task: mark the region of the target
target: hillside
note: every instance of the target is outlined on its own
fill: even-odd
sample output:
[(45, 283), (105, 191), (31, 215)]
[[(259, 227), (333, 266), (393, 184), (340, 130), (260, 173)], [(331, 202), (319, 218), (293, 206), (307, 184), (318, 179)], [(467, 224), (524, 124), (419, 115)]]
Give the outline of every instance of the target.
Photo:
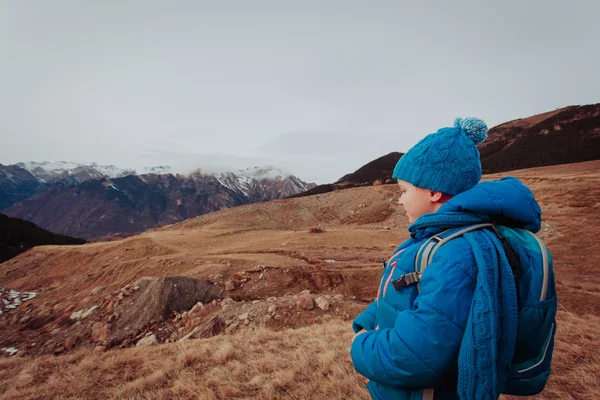
[(1, 263), (35, 246), (46, 245), (75, 245), (87, 243), (85, 240), (75, 238), (52, 233), (38, 227), (34, 224), (30, 222), (10, 217), (0, 213), (0, 263)]
[(395, 165), (403, 154), (396, 152), (392, 152), (368, 163), (352, 173), (345, 175), (333, 184), (329, 184), (319, 185), (309, 190), (290, 196), (290, 198), (312, 196), (310, 195), (320, 194), (342, 189), (357, 187), (392, 183), (392, 175)]
[(572, 106), (541, 114), (505, 123), (490, 129), (487, 140), (479, 146), (484, 173), (493, 173), (526, 168), (574, 163), (600, 159), (600, 104), (580, 106)]
[[(490, 129), (486, 141), (478, 146), (481, 157), (483, 173), (494, 173), (528, 168), (581, 162), (600, 159), (600, 104), (567, 107), (537, 115), (504, 123)], [(346, 175), (334, 183), (321, 185), (309, 190), (290, 197), (301, 197), (330, 192), (337, 190), (391, 182), (393, 170), (402, 153), (393, 152), (368, 163), (352, 173)]]
[[(0, 361), (0, 396), (7, 399), (36, 399), (41, 392), (50, 397), (117, 398), (296, 398), (367, 399), (362, 378), (353, 372), (348, 356), (351, 319), (374, 298), (381, 271), (380, 261), (407, 237), (407, 224), (397, 203), (397, 185), (379, 185), (362, 187), (296, 199), (277, 200), (218, 211), (116, 242), (96, 243), (76, 247), (62, 246), (40, 246), (0, 265), (0, 287), (37, 295), (25, 304), (0, 315), (0, 348), (17, 350), (16, 356)], [(544, 211), (541, 235), (553, 254), (559, 298), (558, 333), (551, 380), (541, 399), (598, 398), (600, 354), (596, 338), (600, 335), (600, 253), (597, 224), (590, 223), (598, 208), (600, 191), (600, 161), (511, 171), (532, 188)], [(130, 317), (126, 309), (137, 309), (150, 284), (160, 277), (182, 277), (210, 282), (223, 290), (220, 297), (186, 311), (177, 311), (161, 321), (144, 325), (130, 325), (129, 336), (117, 340), (119, 322)], [(129, 348), (142, 339), (159, 342), (148, 348)], [(506, 174), (485, 175), (484, 179), (494, 179)]]

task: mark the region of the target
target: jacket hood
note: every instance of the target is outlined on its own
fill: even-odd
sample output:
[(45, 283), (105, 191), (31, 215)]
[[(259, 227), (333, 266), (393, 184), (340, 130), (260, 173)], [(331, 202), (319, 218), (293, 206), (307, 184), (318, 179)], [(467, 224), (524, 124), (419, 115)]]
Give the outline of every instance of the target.
[(500, 180), (483, 182), (468, 190), (455, 196), (443, 205), (437, 212), (463, 212), (485, 216), (495, 223), (511, 227), (526, 229), (533, 232), (538, 232), (541, 227), (541, 209), (531, 190), (515, 177), (507, 177)]

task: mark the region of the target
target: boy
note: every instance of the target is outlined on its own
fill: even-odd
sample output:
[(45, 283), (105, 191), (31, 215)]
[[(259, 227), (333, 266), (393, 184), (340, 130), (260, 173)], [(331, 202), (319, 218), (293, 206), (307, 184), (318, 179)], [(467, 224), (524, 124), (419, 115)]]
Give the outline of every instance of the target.
[(460, 236), (450, 241), (435, 252), (423, 275), (415, 274), (415, 258), (423, 243), (446, 230), (491, 222), (512, 227), (538, 231), (541, 223), (541, 211), (530, 190), (515, 178), (478, 184), (481, 177), (480, 156), (476, 146), (487, 138), (487, 125), (478, 118), (457, 119), (453, 127), (443, 128), (421, 140), (398, 161), (392, 176), (398, 181), (401, 192), (399, 202), (405, 209), (409, 222), (410, 238), (397, 249), (389, 260), (383, 274), (376, 300), (352, 322), (355, 335), (351, 348), (351, 357), (356, 370), (367, 378), (367, 387), (373, 399), (480, 399), (498, 398), (503, 388), (514, 351), (517, 322), (517, 299), (514, 276), (505, 257), (497, 256), (498, 243), (490, 231), (479, 230), (468, 238)]

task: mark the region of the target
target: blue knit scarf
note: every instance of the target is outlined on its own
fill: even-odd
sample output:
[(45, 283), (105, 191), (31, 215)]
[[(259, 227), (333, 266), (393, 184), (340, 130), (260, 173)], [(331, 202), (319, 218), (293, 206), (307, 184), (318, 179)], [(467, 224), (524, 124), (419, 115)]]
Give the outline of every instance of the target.
[[(514, 350), (518, 324), (517, 297), (513, 274), (498, 237), (492, 231), (485, 229), (466, 233), (462, 236), (471, 244), (478, 269), (477, 280), (469, 316), (461, 344), (458, 360), (458, 382), (457, 389), (460, 399), (466, 400), (497, 399), (503, 391)], [(457, 212), (438, 212), (424, 215), (409, 227), (413, 240), (421, 240), (445, 229), (489, 222), (489, 216)]]

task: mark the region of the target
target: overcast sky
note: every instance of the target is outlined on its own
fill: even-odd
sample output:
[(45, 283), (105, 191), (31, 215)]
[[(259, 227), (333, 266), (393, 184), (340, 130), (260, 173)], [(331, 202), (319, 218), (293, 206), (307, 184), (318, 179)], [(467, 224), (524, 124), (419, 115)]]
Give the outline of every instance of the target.
[(22, 161), (52, 161), (95, 162), (133, 168), (166, 164), (181, 170), (195, 168), (236, 168), (270, 164), (288, 170), (306, 181), (330, 182), (391, 151), (404, 151), (436, 128), (452, 125), (456, 116), (477, 116), (487, 121), (489, 126), (569, 105), (600, 103), (600, 1), (406, 1), (161, 1), (40, 1), (0, 0), (0, 164), (10, 164)]

